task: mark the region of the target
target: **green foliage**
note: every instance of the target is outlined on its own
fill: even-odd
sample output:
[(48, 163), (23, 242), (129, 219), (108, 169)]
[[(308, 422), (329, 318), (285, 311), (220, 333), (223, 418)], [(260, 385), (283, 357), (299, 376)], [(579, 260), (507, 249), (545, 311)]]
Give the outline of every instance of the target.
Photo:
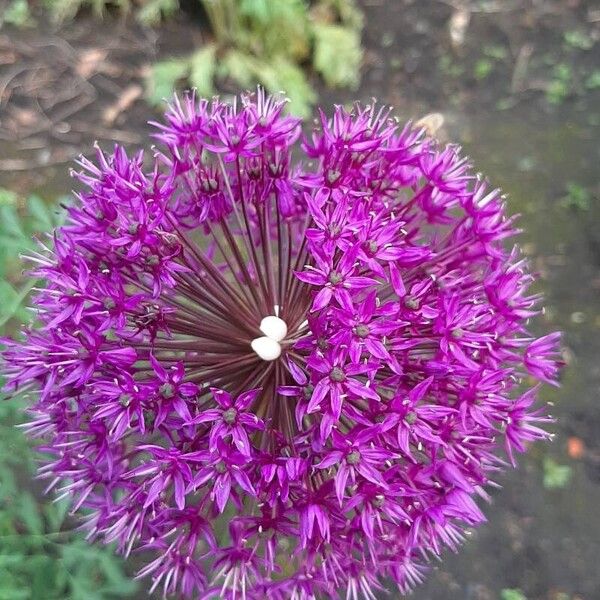
[(40, 504), (33, 492), (26, 488), (33, 475), (33, 461), (30, 448), (21, 431), (14, 426), (19, 422), (23, 403), (23, 398), (0, 399), (0, 600), (65, 600), (101, 600), (127, 597), (135, 591), (136, 584), (127, 578), (112, 548), (91, 545), (80, 536), (73, 533), (67, 519), (68, 501), (52, 503), (49, 499)]
[(525, 596), (521, 590), (517, 589), (503, 589), (501, 592), (501, 600), (527, 600), (526, 596)]
[(572, 30), (564, 33), (563, 39), (566, 45), (572, 48), (582, 50), (587, 50), (591, 48), (594, 44), (593, 39), (586, 33), (582, 31), (578, 30)]
[[(274, 3), (267, 0), (239, 0), (237, 9), (234, 2), (228, 10), (232, 15), (229, 20), (237, 20), (237, 29), (230, 30), (226, 37), (231, 45), (236, 46), (241, 49), (246, 49), (259, 57), (270, 57), (285, 56), (292, 60), (301, 61), (308, 57), (310, 53), (310, 26), (306, 2), (302, 0), (280, 0)], [(228, 1), (203, 0), (204, 7), (220, 4), (225, 7)]]
[(554, 104), (560, 104), (571, 94), (572, 88), (572, 71), (570, 66), (565, 63), (560, 63), (553, 68), (553, 78), (548, 85), (546, 92), (546, 97), (549, 103)]
[[(160, 105), (162, 100), (171, 96), (180, 80), (186, 80), (203, 96), (212, 96), (219, 80), (232, 83), (242, 88), (251, 88), (260, 83), (271, 93), (283, 91), (291, 98), (291, 112), (307, 117), (317, 97), (308, 79), (306, 67), (312, 66), (328, 86), (358, 88), (363, 54), (361, 43), (363, 16), (354, 0), (198, 0), (207, 15), (214, 38), (213, 42), (187, 56), (171, 58), (154, 64), (148, 72), (146, 98), (152, 105)], [(73, 19), (82, 10), (88, 10), (100, 18), (111, 12), (124, 15), (132, 12), (138, 21), (148, 26), (154, 26), (177, 12), (180, 0), (44, 0), (52, 22), (60, 23)], [(12, 0), (21, 9), (27, 6), (27, 0)]]
[(24, 27), (32, 23), (29, 6), (27, 0), (11, 0), (0, 14), (0, 26), (5, 23), (19, 27)]
[(212, 44), (208, 44), (190, 56), (190, 68), (189, 79), (191, 84), (197, 91), (200, 96), (210, 96), (213, 92), (213, 81), (216, 69), (216, 47)]
[(487, 78), (492, 72), (494, 67), (493, 63), (490, 59), (484, 58), (479, 58), (474, 65), (473, 74), (476, 80), (483, 80)]
[(159, 24), (163, 19), (167, 19), (175, 15), (179, 7), (179, 0), (145, 0), (139, 7), (136, 14), (136, 19), (143, 24), (149, 26), (154, 26)]
[(311, 63), (327, 84), (333, 87), (345, 86), (354, 88), (358, 86), (362, 50), (360, 42), (362, 15), (352, 0), (321, 0), (313, 5), (305, 0), (200, 0), (207, 13), (215, 41), (190, 55), (160, 63), (152, 69), (148, 82), (148, 98), (153, 104), (171, 95), (178, 80), (186, 77), (202, 96), (212, 95), (218, 80), (230, 81), (241, 88), (249, 88), (261, 83), (271, 93), (283, 91), (291, 98), (291, 111), (301, 116), (307, 116), (317, 97), (303, 68), (306, 63)]
[(600, 70), (595, 70), (585, 79), (585, 87), (589, 90), (593, 90), (600, 89)]
[(284, 91), (293, 99), (293, 107), (294, 113), (306, 117), (310, 111), (310, 107), (316, 99), (316, 95), (306, 79), (300, 67), (282, 57), (277, 57), (271, 61), (263, 61), (247, 54), (233, 50), (229, 50), (220, 63), (217, 72), (223, 78), (227, 77), (233, 80), (242, 88), (248, 88), (257, 83), (261, 84), (267, 89), (273, 92)]
[[(179, 7), (179, 0), (50, 0), (45, 0), (46, 7), (53, 22), (59, 24), (73, 19), (81, 10), (90, 10), (98, 17), (103, 18), (111, 9), (123, 15), (128, 14), (134, 6), (136, 10), (136, 19), (144, 25), (152, 26), (157, 25), (164, 19), (173, 16)], [(14, 0), (14, 2), (25, 2), (28, 0)]]
[(564, 488), (569, 483), (572, 473), (571, 467), (567, 465), (561, 465), (557, 463), (550, 457), (545, 457), (543, 463), (543, 484), (546, 489)]
[(438, 67), (441, 72), (449, 77), (453, 79), (458, 79), (464, 74), (465, 70), (463, 65), (454, 61), (449, 54), (443, 54), (440, 58), (438, 62)]
[(560, 201), (562, 205), (568, 208), (574, 208), (583, 211), (589, 210), (592, 198), (589, 190), (585, 187), (574, 182), (568, 182), (566, 185), (566, 194)]
[(496, 45), (486, 45), (483, 49), (483, 54), (487, 57), (494, 60), (499, 61), (505, 60), (508, 56), (508, 51), (504, 46)]
[(20, 203), (18, 197), (11, 191), (0, 189), (0, 334), (10, 320), (24, 321), (28, 319), (28, 314), (23, 304), (31, 289), (36, 284), (32, 278), (24, 282), (22, 276), (23, 266), (19, 259), (20, 253), (37, 249), (37, 244), (34, 239), (34, 234), (50, 230), (60, 223), (59, 213), (48, 205), (40, 198), (34, 195), (30, 196), (25, 203)]
[(316, 101), (316, 94), (307, 80), (303, 71), (300, 66), (282, 56), (278, 56), (271, 61), (257, 62), (255, 72), (256, 80), (272, 92), (284, 91), (292, 100), (291, 107), (295, 114), (305, 117), (309, 115), (311, 106)]
[(190, 71), (190, 57), (175, 58), (155, 63), (152, 67), (147, 82), (147, 99), (151, 104), (158, 105), (165, 99), (171, 97), (177, 81), (187, 77)]
[(335, 24), (320, 24), (316, 23), (313, 27), (315, 40), (314, 63), (315, 69), (322, 75), (325, 82), (332, 87), (348, 87), (353, 89), (357, 88), (360, 80), (359, 75), (360, 64), (362, 60), (362, 52), (360, 40), (360, 31), (347, 27)]
[(56, 23), (61, 23), (73, 19), (80, 10), (87, 9), (92, 10), (95, 15), (102, 18), (110, 8), (116, 8), (123, 12), (129, 12), (132, 3), (131, 0), (45, 0), (45, 4), (49, 12), (52, 21)]
[[(120, 560), (115, 557), (113, 548), (92, 545), (72, 531), (73, 525), (67, 517), (68, 501), (52, 502), (50, 498), (39, 500), (39, 486), (32, 484), (35, 470), (35, 460), (29, 443), (18, 426), (29, 399), (21, 395), (8, 398), (0, 394), (0, 600), (107, 600), (126, 597), (132, 594), (136, 586), (123, 572)], [(32, 234), (49, 231), (60, 222), (59, 211), (36, 196), (32, 196), (23, 202), (12, 192), (0, 188), (0, 322), (3, 327), (27, 319), (27, 314), (21, 306), (32, 284), (23, 284), (19, 254), (36, 249)]]

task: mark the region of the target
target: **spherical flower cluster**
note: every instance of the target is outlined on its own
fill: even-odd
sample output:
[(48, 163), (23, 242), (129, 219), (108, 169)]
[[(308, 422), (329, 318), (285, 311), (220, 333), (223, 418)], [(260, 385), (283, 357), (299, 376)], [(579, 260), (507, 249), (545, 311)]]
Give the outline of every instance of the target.
[(83, 188), (50, 245), (32, 256), (32, 276), (46, 281), (33, 301), (38, 321), (19, 341), (4, 340), (3, 364), (8, 389), (36, 391), (29, 431), (40, 438), (47, 461), (40, 473), (83, 514), (90, 537), (116, 543), (124, 555), (139, 549), (151, 561), (139, 572), (167, 594), (198, 598), (257, 599), (374, 598), (383, 581), (394, 581), (402, 592), (421, 581), (428, 559), (459, 546), (467, 529), (485, 520), (476, 498), (487, 499), (486, 485), (530, 441), (549, 437), (539, 425), (549, 419), (535, 407), (539, 381), (556, 383), (558, 334), (533, 339), (525, 323), (539, 311), (539, 296), (526, 292), (533, 279), (517, 249), (506, 249), (506, 239), (515, 233), (513, 219), (505, 217), (503, 196), (473, 174), (455, 146), (444, 148), (409, 126), (398, 128), (388, 111), (369, 106), (336, 109), (330, 121), (322, 113), (315, 132), (301, 143), (304, 161), (291, 152), (301, 133), (299, 120), (284, 114), (284, 101), (257, 92), (230, 104), (217, 100), (176, 99), (157, 129), (158, 148), (152, 157), (129, 156), (118, 146), (110, 156), (98, 151), (96, 164), (82, 158), (77, 176)]

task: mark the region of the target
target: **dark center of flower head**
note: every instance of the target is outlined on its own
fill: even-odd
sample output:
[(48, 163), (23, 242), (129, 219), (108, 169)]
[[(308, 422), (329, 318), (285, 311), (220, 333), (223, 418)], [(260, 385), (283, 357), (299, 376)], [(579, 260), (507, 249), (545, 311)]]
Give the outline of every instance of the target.
[(160, 386), (159, 391), (162, 397), (166, 399), (169, 399), (173, 397), (175, 392), (172, 384), (169, 383), (165, 383)]
[(327, 182), (331, 185), (335, 184), (338, 180), (342, 174), (338, 171), (334, 170), (329, 170), (326, 176)]
[[(244, 410), (270, 423), (290, 439), (297, 433), (293, 401), (281, 402), (278, 388), (297, 384), (287, 366), (287, 356), (298, 341), (309, 334), (307, 319), (312, 298), (312, 290), (294, 275), (313, 259), (304, 241), (308, 225), (305, 216), (295, 217), (283, 212), (278, 194), (250, 197), (254, 187), (247, 186), (250, 170), (256, 170), (253, 186), (262, 186), (263, 174), (285, 178), (288, 162), (284, 155), (257, 154), (251, 159), (220, 165), (218, 156), (213, 163), (202, 165), (193, 195), (189, 197), (190, 211), (201, 210), (201, 225), (211, 231), (214, 248), (206, 250), (206, 233), (188, 226), (186, 219), (171, 215), (164, 230), (156, 234), (160, 243), (149, 242), (142, 250), (144, 291), (153, 291), (158, 298), (157, 314), (147, 315), (141, 309), (131, 319), (138, 327), (153, 331), (154, 338), (143, 344), (142, 352), (149, 352), (167, 372), (182, 363), (184, 372), (182, 385), (205, 384), (197, 395), (198, 405), (208, 406), (212, 384), (236, 397), (247, 390), (260, 389), (259, 394)], [(162, 381), (158, 392), (163, 399), (172, 401), (180, 395), (179, 385)], [(231, 426), (238, 422), (238, 410), (231, 408), (223, 411), (223, 421)], [(247, 139), (232, 132), (229, 138), (231, 147), (243, 147)], [(269, 433), (258, 432), (255, 437), (269, 437)]]
[(231, 425), (231, 424), (235, 423), (237, 416), (237, 410), (234, 408), (228, 408), (223, 414), (223, 419), (226, 423)]
[(332, 285), (337, 285), (342, 282), (343, 278), (341, 274), (336, 271), (332, 271), (329, 273), (328, 280)]
[(332, 381), (337, 382), (341, 382), (345, 381), (346, 377), (345, 373), (342, 369), (338, 367), (334, 367), (331, 371), (330, 373), (330, 377)]
[(111, 298), (106, 298), (103, 303), (103, 305), (106, 310), (110, 310), (114, 309), (116, 305), (115, 301)]
[(367, 338), (370, 332), (368, 325), (361, 324), (354, 327), (354, 334), (360, 338)]
[(378, 494), (373, 500), (373, 506), (377, 508), (381, 508), (384, 505), (385, 501), (385, 497), (382, 495)]
[(404, 304), (408, 309), (413, 310), (418, 310), (420, 307), (420, 303), (419, 299), (413, 296), (407, 296), (404, 300)]
[(119, 395), (119, 402), (123, 407), (127, 408), (130, 404), (132, 399), (132, 395), (127, 393), (126, 393)]
[(407, 423), (412, 425), (413, 424), (417, 421), (418, 417), (417, 413), (410, 411), (412, 412), (409, 412), (405, 415), (404, 419)]
[(159, 266), (160, 262), (160, 257), (155, 254), (151, 254), (146, 257), (146, 264), (151, 267)]
[(359, 451), (355, 450), (348, 454), (346, 460), (349, 465), (355, 465), (359, 463), (361, 458), (361, 455)]

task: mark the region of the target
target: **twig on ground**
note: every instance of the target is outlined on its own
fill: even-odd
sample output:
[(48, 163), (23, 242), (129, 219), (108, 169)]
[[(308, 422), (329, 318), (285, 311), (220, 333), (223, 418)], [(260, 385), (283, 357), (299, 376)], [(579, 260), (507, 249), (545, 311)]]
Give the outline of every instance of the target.
[(527, 74), (528, 65), (534, 50), (534, 46), (530, 43), (526, 43), (519, 50), (515, 63), (511, 80), (511, 93), (515, 94), (524, 91)]
[(128, 109), (136, 100), (142, 96), (143, 92), (143, 87), (137, 84), (132, 84), (123, 90), (121, 94), (114, 103), (107, 107), (103, 112), (102, 120), (105, 125), (111, 125), (115, 122), (119, 115)]

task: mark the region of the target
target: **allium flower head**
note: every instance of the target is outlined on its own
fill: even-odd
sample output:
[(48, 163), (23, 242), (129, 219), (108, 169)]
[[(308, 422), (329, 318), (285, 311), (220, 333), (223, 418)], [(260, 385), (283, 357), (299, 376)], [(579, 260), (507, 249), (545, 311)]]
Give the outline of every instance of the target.
[(549, 437), (540, 426), (549, 419), (536, 406), (537, 380), (556, 383), (558, 334), (535, 340), (527, 330), (527, 320), (539, 312), (539, 297), (526, 291), (533, 279), (517, 249), (506, 248), (506, 239), (515, 233), (513, 219), (505, 215), (503, 197), (473, 173), (457, 147), (442, 148), (409, 125), (400, 129), (387, 111), (370, 106), (335, 109), (332, 120), (321, 113), (317, 130), (302, 142), (303, 162), (291, 152), (301, 133), (299, 120), (283, 114), (284, 102), (259, 92), (231, 104), (217, 100), (175, 99), (156, 135), (158, 148), (152, 157), (98, 151), (95, 163), (82, 158), (77, 176), (84, 187), (50, 244), (32, 257), (33, 276), (46, 281), (34, 301), (38, 322), (20, 341), (6, 340), (3, 359), (8, 389), (36, 391), (29, 431), (42, 439), (47, 461), (40, 474), (83, 511), (90, 537), (116, 543), (125, 555), (140, 548), (154, 558), (140, 571), (167, 595), (253, 599), (374, 598), (384, 581), (394, 580), (402, 592), (420, 582), (428, 559), (461, 544), (465, 530), (485, 520), (477, 502), (494, 475), (531, 441)]

